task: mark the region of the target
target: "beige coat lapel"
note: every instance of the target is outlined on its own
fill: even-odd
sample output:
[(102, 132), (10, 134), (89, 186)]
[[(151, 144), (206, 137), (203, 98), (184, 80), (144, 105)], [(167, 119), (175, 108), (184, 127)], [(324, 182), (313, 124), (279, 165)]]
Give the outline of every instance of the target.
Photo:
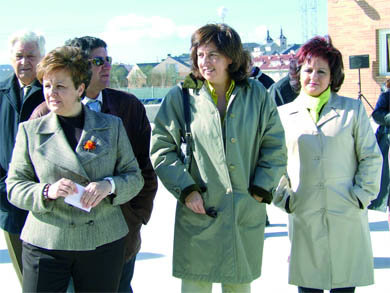
[(289, 115), (296, 115), (297, 119), (296, 121), (305, 124), (303, 128), (307, 131), (313, 132), (313, 131), (317, 132), (319, 128), (337, 117), (341, 116), (338, 111), (339, 106), (339, 102), (336, 95), (332, 93), (332, 95), (329, 100), (325, 105), (320, 115), (320, 117), (317, 123), (314, 122), (309, 113), (307, 108), (304, 104), (303, 100), (298, 97), (293, 103), (294, 106), (290, 107)]
[(326, 123), (332, 120), (337, 117), (341, 117), (337, 109), (339, 109), (339, 100), (337, 99), (337, 95), (336, 95), (332, 93), (330, 98), (328, 102), (325, 105), (321, 113), (317, 126), (320, 127)]
[(303, 130), (306, 134), (307, 133), (313, 134), (318, 132), (317, 126), (316, 125), (310, 115), (307, 108), (304, 104), (302, 100), (297, 97), (296, 101), (292, 102), (289, 110), (288, 113), (291, 117), (293, 117), (296, 122), (302, 126), (300, 126), (295, 127), (300, 130), (299, 131)]

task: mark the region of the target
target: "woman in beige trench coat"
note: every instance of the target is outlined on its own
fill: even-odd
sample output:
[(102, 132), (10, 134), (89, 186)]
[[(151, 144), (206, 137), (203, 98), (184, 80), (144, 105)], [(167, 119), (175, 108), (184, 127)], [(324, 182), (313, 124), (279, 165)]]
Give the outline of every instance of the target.
[(334, 292), (354, 292), (356, 286), (363, 286), (373, 284), (373, 259), (367, 213), (367, 206), (377, 196), (379, 189), (382, 158), (366, 113), (361, 101), (340, 96), (335, 93), (340, 89), (344, 79), (343, 66), (341, 53), (333, 47), (329, 38), (315, 37), (309, 41), (301, 48), (296, 57), (295, 79), (297, 87), (302, 89), (296, 100), (279, 108), (279, 112), (285, 131), (288, 154), (287, 176), (283, 177), (277, 190), (274, 203), (290, 213), (291, 250), (289, 274), (289, 284), (298, 285), (298, 292), (321, 292), (325, 289)]

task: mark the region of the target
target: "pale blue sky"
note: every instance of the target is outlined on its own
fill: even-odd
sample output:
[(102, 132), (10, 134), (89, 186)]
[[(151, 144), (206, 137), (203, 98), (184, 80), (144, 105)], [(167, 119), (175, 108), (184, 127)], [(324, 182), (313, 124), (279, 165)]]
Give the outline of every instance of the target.
[[(66, 39), (88, 35), (100, 37), (107, 42), (109, 54), (113, 57), (114, 62), (123, 62), (131, 64), (139, 62), (155, 62), (166, 57), (168, 53), (175, 55), (189, 52), (190, 38), (193, 31), (205, 24), (223, 22), (218, 12), (219, 7), (225, 7), (227, 11), (224, 21), (238, 32), (244, 42), (263, 42), (266, 29), (270, 30), (271, 37), (275, 39), (279, 37), (281, 27), (289, 43), (302, 43), (302, 35), (300, 21), (300, 0), (199, 0), (195, 1), (177, 0), (113, 0), (109, 1), (71, 0), (2, 0), (3, 13), (0, 19), (0, 64), (9, 63), (8, 38), (15, 30), (28, 29), (39, 31), (46, 37), (46, 51), (62, 45)], [(327, 1), (319, 0), (318, 16), (318, 34), (327, 34)]]

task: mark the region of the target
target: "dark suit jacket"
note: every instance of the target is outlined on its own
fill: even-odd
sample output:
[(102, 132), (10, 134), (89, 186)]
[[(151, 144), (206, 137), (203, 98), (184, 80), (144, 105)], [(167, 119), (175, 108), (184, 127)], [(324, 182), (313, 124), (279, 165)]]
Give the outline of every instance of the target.
[(18, 124), (28, 119), (33, 111), (44, 99), (41, 85), (37, 80), (33, 82), (32, 87), (25, 97), (22, 103), (20, 101), (20, 87), (16, 76), (14, 73), (12, 76), (0, 82), (0, 169), (0, 228), (1, 228), (11, 233), (18, 234), (21, 232), (27, 215), (27, 212), (16, 207), (9, 203), (7, 199), (6, 188), (5, 181), (7, 177), (8, 167), (14, 146), (15, 139), (18, 128)]
[(267, 88), (265, 89), (269, 89), (270, 86), (275, 83), (273, 79), (271, 77), (264, 73), (262, 73), (258, 78), (258, 80)]
[(256, 66), (254, 66), (253, 68), (252, 66), (250, 77), (256, 79), (261, 82), (266, 89), (269, 89), (270, 86), (276, 82), (271, 78), (271, 77), (266, 74), (262, 72), (260, 68)]
[(279, 106), (289, 103), (295, 100), (299, 93), (296, 93), (292, 88), (290, 84), (290, 80), (289, 75), (288, 75), (281, 79), (277, 82), (272, 85), (271, 86), (268, 90), (270, 94), (270, 97), (274, 99), (278, 107)]
[[(70, 250), (93, 250), (97, 247), (118, 240), (128, 234), (128, 229), (119, 205), (125, 203), (138, 194), (143, 186), (143, 179), (122, 123), (118, 117), (94, 112), (84, 106), (85, 120), (82, 133), (78, 145), (74, 151), (70, 146), (56, 114), (51, 113), (41, 118), (25, 122), (20, 124), (7, 180), (8, 198), (12, 204), (26, 210), (30, 210), (20, 238), (33, 245), (47, 249)], [(44, 200), (42, 193), (44, 186), (48, 183), (52, 184), (63, 178), (67, 178), (83, 186), (102, 180), (108, 176), (113, 178), (115, 185), (115, 196), (112, 201), (108, 196), (89, 212), (73, 207), (64, 202), (64, 198), (60, 197), (55, 200)], [(85, 143), (90, 140), (96, 142), (96, 149), (88, 151), (84, 149)]]
[[(102, 112), (111, 114), (121, 118), (140, 168), (144, 179), (144, 187), (135, 198), (121, 206), (124, 215), (129, 228), (129, 232), (126, 243), (126, 260), (136, 255), (140, 249), (141, 240), (140, 235), (140, 231), (142, 224), (147, 224), (150, 218), (153, 206), (153, 202), (157, 189), (157, 178), (150, 161), (149, 155), (149, 151), (151, 130), (144, 106), (134, 95), (113, 89), (107, 88), (102, 91), (103, 99)], [(39, 117), (49, 112), (44, 102), (32, 114), (31, 119)]]
[(389, 188), (390, 184), (389, 175), (389, 161), (388, 154), (389, 156), (390, 134), (390, 91), (388, 90), (385, 92), (381, 93), (379, 97), (374, 110), (372, 116), (375, 121), (379, 126), (376, 133), (377, 141), (380, 148), (382, 154), (383, 160), (381, 179), (381, 186), (380, 191), (376, 199), (371, 202), (369, 209), (378, 210), (384, 212), (386, 212), (387, 207), (390, 206)]

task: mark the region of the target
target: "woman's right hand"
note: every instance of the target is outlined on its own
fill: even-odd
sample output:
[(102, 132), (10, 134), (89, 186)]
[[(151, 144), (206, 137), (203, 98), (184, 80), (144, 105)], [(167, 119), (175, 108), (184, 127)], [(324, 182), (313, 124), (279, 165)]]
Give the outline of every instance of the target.
[(71, 180), (70, 179), (62, 178), (55, 183), (51, 185), (50, 186), (48, 192), (48, 198), (52, 199), (56, 199), (59, 197), (65, 197), (72, 194), (77, 193), (77, 187), (75, 183)]
[(193, 191), (186, 197), (185, 201), (185, 205), (195, 213), (202, 214), (206, 214), (206, 212), (204, 208), (204, 205), (202, 197), (198, 191)]

